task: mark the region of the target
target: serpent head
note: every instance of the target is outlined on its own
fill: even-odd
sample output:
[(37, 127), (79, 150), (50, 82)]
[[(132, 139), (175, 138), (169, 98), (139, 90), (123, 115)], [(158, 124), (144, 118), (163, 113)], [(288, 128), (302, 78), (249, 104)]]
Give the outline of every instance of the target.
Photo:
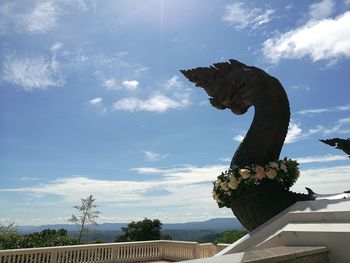
[(248, 66), (236, 60), (229, 60), (229, 62), (217, 63), (209, 67), (202, 67), (181, 71), (187, 79), (195, 84), (195, 85), (204, 89), (210, 97), (210, 103), (215, 107), (222, 110), (228, 108), (234, 113), (239, 115), (245, 113), (250, 106), (254, 105), (259, 98), (259, 93), (263, 91), (264, 88), (269, 75), (259, 68)]

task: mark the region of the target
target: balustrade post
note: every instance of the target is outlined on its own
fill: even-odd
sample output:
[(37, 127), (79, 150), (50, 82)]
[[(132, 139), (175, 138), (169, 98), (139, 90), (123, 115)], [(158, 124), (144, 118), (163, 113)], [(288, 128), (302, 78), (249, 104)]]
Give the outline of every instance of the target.
[(57, 251), (54, 251), (50, 253), (50, 263), (57, 263), (57, 255), (58, 255)]
[(112, 262), (116, 262), (117, 258), (117, 254), (116, 251), (117, 253), (117, 248), (113, 247), (111, 249), (111, 260)]
[(159, 258), (158, 260), (164, 259), (165, 253), (164, 254), (164, 249), (165, 243), (163, 241), (159, 241), (158, 245), (159, 247)]
[(195, 246), (195, 251), (194, 255), (196, 259), (201, 258), (201, 249), (200, 244), (197, 243)]

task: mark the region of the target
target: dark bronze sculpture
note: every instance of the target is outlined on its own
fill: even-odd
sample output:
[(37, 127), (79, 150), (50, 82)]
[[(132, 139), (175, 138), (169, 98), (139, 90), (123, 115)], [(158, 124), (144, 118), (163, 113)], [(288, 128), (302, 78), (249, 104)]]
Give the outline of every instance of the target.
[[(290, 119), (290, 112), (288, 98), (282, 86), (278, 80), (257, 67), (248, 66), (236, 60), (230, 60), (229, 62), (217, 63), (209, 67), (203, 67), (187, 70), (181, 70), (185, 77), (199, 87), (203, 88), (210, 97), (210, 104), (218, 109), (229, 109), (235, 114), (241, 115), (245, 113), (249, 107), (254, 106), (255, 112), (253, 121), (246, 135), (233, 156), (230, 167), (245, 167), (253, 164), (262, 166), (270, 162), (274, 162), (278, 160), (287, 132)], [(232, 200), (231, 207), (234, 213), (244, 226), (251, 231), (295, 202), (303, 200), (312, 200), (313, 196), (295, 193), (281, 187), (277, 183), (265, 182), (260, 185), (248, 190), (243, 195)]]
[(334, 138), (330, 139), (328, 139), (320, 140), (320, 141), (326, 144), (334, 147), (341, 150), (347, 154), (349, 154), (348, 155), (350, 159), (350, 138), (346, 139)]

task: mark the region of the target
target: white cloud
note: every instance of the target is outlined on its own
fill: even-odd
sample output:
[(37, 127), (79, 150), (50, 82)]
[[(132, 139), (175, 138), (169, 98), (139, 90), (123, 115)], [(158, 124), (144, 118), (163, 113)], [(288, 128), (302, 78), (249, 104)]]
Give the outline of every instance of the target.
[(38, 180), (38, 178), (25, 176), (23, 177), (21, 177), (20, 180), (23, 181), (34, 181)]
[[(100, 200), (105, 202), (109, 200), (118, 200), (118, 202), (133, 201), (140, 201), (144, 192), (158, 185), (157, 183), (147, 182), (116, 181), (110, 180), (90, 179), (86, 177), (80, 176), (78, 177), (58, 179), (47, 183), (43, 183), (37, 186), (14, 189), (2, 189), (0, 191), (13, 192), (28, 192), (40, 197), (48, 194), (61, 196), (70, 201), (79, 200), (82, 196), (86, 196), (90, 194), (98, 195)], [(129, 187), (132, 182), (133, 191), (130, 191)]]
[(322, 125), (318, 125), (314, 128), (312, 128), (307, 130), (303, 130), (300, 123), (291, 122), (288, 130), (288, 134), (285, 143), (291, 143), (305, 139), (311, 136), (312, 135), (318, 134), (320, 136), (335, 136), (341, 134), (346, 134), (350, 133), (350, 118), (342, 118), (344, 119), (337, 120), (334, 124), (329, 127), (326, 127)]
[(143, 101), (137, 98), (125, 98), (115, 102), (112, 107), (112, 110), (121, 110), (133, 112), (136, 111), (144, 110)]
[(116, 78), (107, 78), (102, 80), (102, 85), (108, 89), (113, 90), (118, 90), (123, 88), (128, 91), (133, 91), (137, 89), (139, 87), (140, 83), (136, 80), (126, 80), (124, 81), (120, 84), (118, 84), (118, 82)]
[[(22, 5), (13, 1), (0, 5), (0, 34), (16, 32), (26, 32), (30, 34), (46, 33), (58, 27), (59, 25), (59, 21), (63, 15), (75, 8), (79, 11), (87, 11), (90, 7), (87, 1), (81, 0), (36, 0), (34, 1), (28, 1), (29, 5)], [(92, 3), (95, 1), (89, 1)]]
[(175, 75), (174, 76), (167, 80), (165, 84), (165, 87), (168, 89), (173, 89), (180, 88), (180, 90), (183, 86), (183, 83), (179, 80), (179, 76)]
[(312, 115), (326, 112), (330, 112), (332, 110), (325, 108), (319, 108), (315, 109), (310, 109), (298, 111), (297, 113), (304, 115)]
[(113, 78), (108, 78), (110, 79), (106, 79), (104, 80), (102, 85), (108, 89), (117, 89), (116, 83), (117, 84), (115, 79)]
[(312, 89), (308, 86), (303, 84), (299, 84), (301, 85), (295, 85), (290, 87), (290, 89), (297, 90), (304, 90), (308, 92)]
[(337, 121), (331, 128), (327, 128), (322, 126), (320, 126), (320, 131), (323, 135), (338, 134), (346, 134), (350, 133), (350, 117), (348, 118), (344, 118)]
[(84, 12), (88, 10), (89, 10), (90, 6), (88, 2), (90, 2), (93, 6), (95, 5), (94, 0), (86, 1), (88, 0), (59, 0), (59, 2), (61, 2), (67, 5), (73, 6), (77, 8), (80, 11)]
[(57, 72), (59, 72), (60, 68), (60, 65), (56, 58), (57, 53), (63, 46), (64, 45), (60, 42), (55, 42), (51, 47), (52, 56), (51, 59), (51, 63), (50, 68), (51, 66), (52, 71)]
[[(288, 131), (285, 139), (285, 143), (287, 144), (295, 142), (305, 138), (306, 137), (310, 135), (311, 134), (306, 135), (303, 131), (300, 123), (298, 123), (291, 121), (289, 124)], [(246, 135), (240, 134), (239, 134), (234, 137), (233, 136), (233, 140), (239, 143), (241, 143), (243, 140), (245, 136)]]
[(345, 155), (326, 155), (322, 156), (309, 156), (297, 158), (294, 159), (297, 161), (301, 164), (316, 163), (330, 162), (337, 161), (345, 160), (349, 160), (349, 158)]
[(312, 4), (309, 9), (309, 14), (311, 18), (311, 19), (316, 20), (327, 18), (329, 16), (333, 13), (335, 4), (333, 1), (334, 0), (322, 0), (321, 2)]
[[(286, 144), (294, 142), (300, 139), (305, 135), (302, 134), (302, 130), (299, 123), (295, 123), (291, 121), (289, 125), (288, 132), (285, 141)], [(234, 137), (233, 136), (233, 140), (239, 143), (241, 143), (243, 140), (245, 136), (246, 135), (240, 134), (239, 134)]]
[(158, 113), (165, 112), (171, 109), (178, 109), (187, 107), (189, 104), (188, 96), (190, 95), (186, 93), (180, 94), (173, 94), (174, 98), (171, 98), (161, 93), (157, 93), (148, 98), (149, 99), (144, 100), (134, 97), (121, 99), (114, 103), (112, 107), (113, 110), (121, 110), (133, 112), (137, 111), (160, 112)]
[(337, 166), (335, 167), (325, 168), (302, 170), (301, 175), (296, 184), (292, 188), (293, 191), (302, 192), (306, 192), (304, 187), (308, 187), (314, 190), (315, 192), (323, 194), (344, 192), (342, 191), (350, 190), (350, 182), (349, 178), (350, 170), (350, 166)]
[[(54, 195), (63, 199), (66, 204), (73, 204), (83, 196), (94, 195), (98, 201), (99, 207), (105, 209), (104, 216), (120, 216), (122, 220), (133, 215), (140, 216), (136, 211), (142, 210), (143, 216), (153, 215), (158, 212), (156, 217), (166, 222), (173, 221), (183, 222), (196, 218), (207, 219), (211, 217), (226, 216), (232, 216), (230, 209), (219, 209), (211, 196), (212, 182), (223, 171), (227, 169), (227, 165), (193, 166), (186, 165), (168, 169), (149, 167), (134, 168), (134, 171), (141, 174), (152, 174), (158, 176), (157, 179), (146, 180), (142, 181), (126, 180), (93, 179), (82, 176), (59, 179), (29, 187), (24, 187), (8, 189), (0, 189), (0, 192), (19, 192), (26, 194), (30, 194), (33, 201), (41, 201), (49, 195)], [(304, 186), (307, 186), (320, 193), (334, 193), (350, 189), (350, 181), (348, 175), (350, 171), (350, 166), (338, 166), (338, 167), (302, 170), (301, 175), (297, 183), (293, 188), (294, 191), (305, 192)], [(107, 211), (111, 211), (111, 207), (117, 208), (118, 214), (111, 213), (107, 215)], [(156, 194), (162, 192), (161, 198)], [(194, 212), (198, 216), (191, 216)]]
[(126, 57), (128, 53), (126, 52), (118, 52), (110, 54), (91, 52), (87, 50), (81, 49), (81, 50), (70, 52), (65, 52), (63, 57), (70, 62), (70, 66), (71, 70), (85, 73), (87, 71), (101, 81), (103, 86), (109, 89), (114, 90), (118, 90), (123, 88), (123, 83), (118, 80), (123, 79), (134, 79), (139, 77), (142, 75), (147, 73), (147, 68), (133, 59)]
[(251, 26), (252, 28), (256, 28), (265, 24), (269, 22), (272, 18), (272, 16), (275, 12), (274, 10), (270, 9), (263, 10), (259, 8), (250, 8), (246, 6), (243, 2), (238, 2), (233, 4), (225, 6), (225, 13), (222, 19), (227, 22), (233, 25), (238, 29), (242, 29)]
[(242, 142), (245, 136), (241, 134), (236, 135), (234, 138), (233, 136), (233, 140), (239, 143)]
[(289, 125), (287, 135), (285, 139), (285, 143), (288, 144), (288, 143), (292, 143), (299, 140), (304, 136), (302, 132), (301, 125), (292, 121), (291, 121)]
[(122, 81), (124, 82), (122, 83), (125, 89), (130, 90), (136, 90), (138, 87), (140, 83), (136, 80), (124, 80), (126, 81)]
[(198, 103), (198, 106), (201, 106), (210, 105), (210, 104), (209, 100), (204, 100), (206, 101), (202, 101)]
[(158, 168), (152, 167), (141, 167), (137, 168), (133, 168), (132, 171), (134, 171), (139, 174), (159, 174), (163, 173), (163, 170)]
[(227, 162), (225, 163), (230, 162), (231, 162), (232, 159), (228, 157), (222, 157), (224, 158), (219, 158), (217, 159), (223, 162)]
[(350, 111), (350, 104), (346, 105), (342, 105), (334, 107), (325, 108), (309, 109), (299, 111), (296, 113), (303, 115), (312, 115), (320, 113), (329, 112)]
[[(149, 174), (153, 170), (155, 175), (160, 175), (157, 179), (140, 181), (128, 180), (119, 180), (93, 179), (82, 176), (67, 178), (62, 178), (33, 186), (8, 189), (0, 189), (0, 192), (18, 192), (30, 194), (36, 199), (43, 199), (48, 195), (55, 195), (61, 197), (68, 203), (74, 203), (83, 196), (93, 194), (96, 198), (101, 206), (106, 204), (121, 207), (138, 207), (143, 208), (151, 206), (157, 207), (157, 209), (164, 208), (178, 208), (181, 206), (182, 211), (205, 211), (209, 213), (208, 208), (212, 209), (214, 213), (218, 209), (211, 196), (211, 181), (215, 180), (216, 176), (226, 169), (226, 166), (215, 165), (202, 167), (192, 166), (187, 166), (169, 169), (152, 168), (135, 168), (134, 171), (144, 174), (147, 169)], [(163, 191), (162, 198), (157, 195), (157, 191)]]
[(48, 1), (38, 1), (34, 8), (27, 14), (22, 17), (22, 26), (26, 28), (29, 33), (45, 33), (49, 31), (58, 26), (58, 21), (59, 17), (62, 13), (55, 1), (51, 1), (47, 0)]
[[(317, 125), (316, 127), (307, 129), (303, 129), (301, 123), (292, 120), (290, 121), (284, 144), (288, 144), (293, 143), (302, 140), (306, 139), (313, 135), (326, 136), (334, 136), (338, 134), (346, 134), (350, 133), (350, 116), (349, 118), (345, 118), (338, 120), (332, 125), (330, 127), (326, 127), (322, 125)], [(245, 135), (239, 134), (232, 139), (240, 143), (243, 139)], [(342, 107), (343, 109), (347, 108), (344, 106), (339, 106), (335, 108)]]
[(51, 47), (51, 51), (54, 52), (62, 48), (63, 47), (63, 43), (59, 42), (55, 42)]
[(50, 59), (41, 55), (30, 57), (21, 57), (14, 55), (7, 55), (3, 63), (2, 78), (8, 82), (20, 86), (25, 90), (29, 91), (37, 89), (46, 89), (50, 87), (58, 86), (62, 86), (64, 83), (64, 77), (62, 73), (58, 69), (58, 64), (54, 57)]
[(190, 94), (190, 89), (186, 88), (183, 82), (181, 80), (180, 82), (179, 76), (175, 75), (173, 76), (165, 82), (165, 91), (169, 93), (176, 100), (182, 105), (187, 106), (190, 104), (189, 98)]
[(277, 37), (271, 38), (265, 41), (263, 45), (263, 53), (271, 62), (276, 63), (282, 58), (293, 59), (301, 58), (306, 56), (310, 56), (314, 62), (322, 59), (331, 60), (335, 60), (343, 57), (350, 58), (350, 11), (349, 11), (333, 19), (325, 19), (316, 21), (312, 20), (302, 27), (292, 30)]
[(100, 107), (102, 104), (103, 100), (104, 99), (100, 97), (96, 97), (96, 98), (89, 100), (89, 104), (95, 107)]
[(150, 151), (143, 151), (143, 153), (147, 161), (157, 161), (165, 159), (168, 155), (169, 154), (162, 154)]
[(345, 111), (350, 110), (350, 104), (346, 105), (344, 105), (335, 107), (335, 111)]
[(9, 31), (9, 27), (13, 24), (14, 17), (15, 15), (13, 11), (15, 4), (13, 3), (5, 3), (2, 5), (0, 5), (0, 34), (3, 34)]
[(145, 100), (133, 97), (131, 98), (125, 98), (117, 101), (112, 105), (113, 110), (121, 110), (133, 112), (137, 111), (141, 111), (156, 112), (160, 113), (165, 112), (171, 109), (177, 109), (186, 107), (188, 105), (187, 101), (179, 101), (168, 97), (162, 94), (156, 94)]

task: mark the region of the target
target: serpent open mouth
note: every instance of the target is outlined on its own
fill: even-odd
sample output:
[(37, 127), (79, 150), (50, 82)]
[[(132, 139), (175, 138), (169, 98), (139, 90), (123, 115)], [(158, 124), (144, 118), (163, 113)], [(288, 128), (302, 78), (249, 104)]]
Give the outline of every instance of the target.
[(181, 70), (185, 77), (199, 87), (203, 88), (209, 96), (209, 98), (211, 105), (218, 109), (229, 109), (234, 113), (239, 115), (244, 114), (252, 104), (255, 92), (251, 89), (252, 85), (246, 85), (245, 77), (251, 69), (244, 64), (235, 60), (231, 60), (228, 62), (217, 63), (209, 67), (202, 67), (186, 70)]

